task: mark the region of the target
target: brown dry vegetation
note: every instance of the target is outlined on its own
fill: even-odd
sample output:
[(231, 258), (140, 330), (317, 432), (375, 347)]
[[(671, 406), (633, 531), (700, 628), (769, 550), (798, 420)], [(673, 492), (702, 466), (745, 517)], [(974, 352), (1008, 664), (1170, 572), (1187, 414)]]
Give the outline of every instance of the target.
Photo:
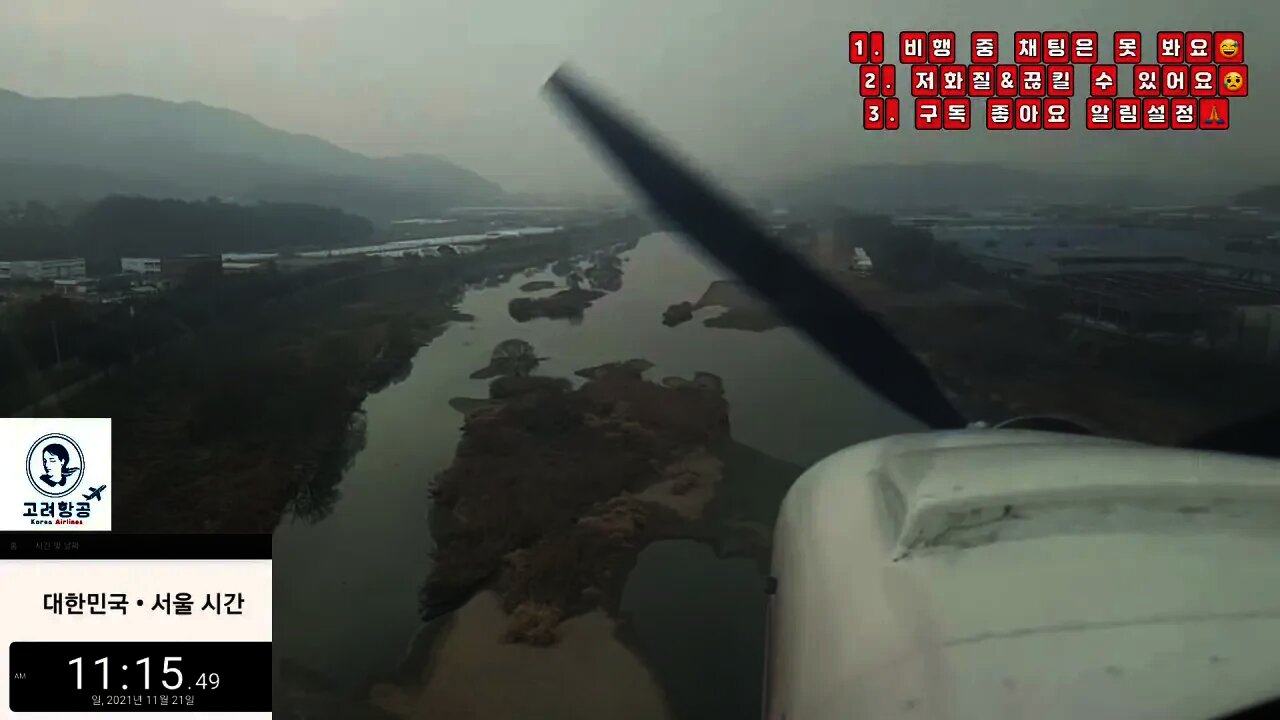
[(491, 397), (506, 401), (482, 406), (468, 414), (454, 464), (438, 477), (432, 490), (442, 522), (434, 523), (437, 540), (436, 562), (423, 593), (427, 613), (456, 605), (480, 584), (492, 581), (512, 616), (511, 640), (546, 641), (550, 618), (560, 619), (598, 607), (614, 608), (626, 573), (641, 548), (650, 540), (677, 532), (687, 520), (671, 508), (635, 495), (690, 469), (684, 458), (702, 456), (728, 438), (727, 404), (717, 382), (693, 382), (671, 388), (643, 379), (644, 363), (632, 361), (583, 371), (591, 378), (577, 389), (551, 378), (500, 378), (491, 385)]

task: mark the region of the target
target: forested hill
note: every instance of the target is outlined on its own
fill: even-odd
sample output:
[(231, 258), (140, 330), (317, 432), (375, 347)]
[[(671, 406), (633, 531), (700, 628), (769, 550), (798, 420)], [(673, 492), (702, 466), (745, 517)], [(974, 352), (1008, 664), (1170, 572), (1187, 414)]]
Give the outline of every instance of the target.
[(1265, 208), (1269, 210), (1280, 210), (1280, 184), (1272, 184), (1249, 190), (1238, 195), (1235, 200), (1239, 205)]
[(98, 268), (108, 270), (120, 256), (165, 256), (188, 253), (219, 253), (240, 251), (357, 245), (371, 236), (375, 228), (368, 219), (333, 208), (301, 204), (269, 203), (242, 205), (211, 199), (202, 201), (160, 200), (137, 197), (114, 196), (83, 207), (52, 207), (35, 201), (13, 206), (0, 215), (0, 260), (64, 257), (85, 257)]
[(488, 204), (504, 200), (506, 194), (494, 183), (438, 157), (425, 155), (373, 158), (346, 150), (322, 139), (272, 128), (245, 114), (195, 103), (177, 103), (139, 96), (68, 98), (33, 98), (0, 89), (0, 201), (96, 199), (116, 192), (193, 199), (214, 195), (244, 201), (327, 203), (380, 220), (414, 215), (453, 205)]

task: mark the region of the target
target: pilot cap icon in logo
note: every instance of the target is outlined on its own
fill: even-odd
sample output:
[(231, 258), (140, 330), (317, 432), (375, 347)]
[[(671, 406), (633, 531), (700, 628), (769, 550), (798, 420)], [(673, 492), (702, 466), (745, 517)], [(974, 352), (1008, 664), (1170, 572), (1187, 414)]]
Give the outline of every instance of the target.
[(75, 490), (83, 479), (85, 463), (83, 453), (77, 443), (68, 436), (61, 434), (49, 434), (40, 438), (32, 445), (27, 457), (27, 476), (32, 486), (45, 497), (56, 498), (67, 496)]

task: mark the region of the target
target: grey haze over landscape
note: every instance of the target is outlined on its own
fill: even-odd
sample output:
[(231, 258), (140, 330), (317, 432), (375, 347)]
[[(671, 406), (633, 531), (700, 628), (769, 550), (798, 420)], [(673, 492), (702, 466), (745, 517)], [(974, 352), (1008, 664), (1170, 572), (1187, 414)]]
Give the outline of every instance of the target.
[[(513, 191), (600, 191), (609, 177), (537, 92), (543, 80), (566, 60), (708, 168), (743, 189), (855, 162), (1067, 162), (1083, 172), (1167, 174), (1173, 171), (1238, 180), (1240, 185), (1265, 181), (1280, 149), (1272, 136), (1280, 63), (1269, 30), (1280, 26), (1280, 3), (1211, 4), (1189, 0), (1029, 2), (903, 0), (899, 2), (663, 0), (641, 4), (596, 0), (437, 2), (413, 3), (390, 0), (232, 0), (159, 3), (141, 0), (7, 0), (0, 8), (0, 87), (35, 97), (131, 94), (231, 108), (279, 129), (315, 135), (366, 155), (431, 154), (445, 158)], [(893, 39), (901, 29), (998, 29), (1010, 41), (1014, 29), (1098, 29), (1105, 39), (1115, 29), (1245, 29), (1252, 97), (1238, 106), (1231, 133), (987, 133), (866, 133), (859, 128), (859, 102), (844, 54), (848, 29), (882, 29)]]
[[(199, 611), (227, 615), (237, 594), (260, 637), (232, 617), (169, 628), (189, 589), (137, 573), (119, 585), (166, 641), (259, 640), (257, 656), (223, 656), (224, 682), (185, 649), (151, 653), (187, 659), (186, 709), (212, 710), (238, 692), (257, 706), (219, 709), (281, 720), (677, 720), (930, 717), (1103, 716), (1170, 708), (1186, 718), (1260, 688), (1280, 698), (1273, 572), (1248, 564), (1277, 537), (1264, 457), (1280, 457), (1280, 190), (1278, 0), (600, 0), (0, 0), (0, 414), (17, 420), (10, 457), (26, 457), (32, 500), (7, 516), (55, 540), (91, 514), (127, 536), (258, 536), (257, 586), (215, 588)], [(964, 61), (971, 30), (998, 30), (1009, 60), (1016, 30), (1097, 30), (1108, 61), (1115, 30), (1145, 31), (1149, 59), (1159, 30), (1244, 31), (1251, 96), (1230, 101), (1231, 131), (1091, 132), (1082, 127), (1088, 71), (1078, 67), (1072, 132), (868, 132), (846, 46), (850, 30), (883, 30), (905, 111), (913, 106), (896, 45), (901, 30), (955, 30)], [(629, 131), (610, 135), (646, 189), (632, 194), (541, 91), (564, 66), (718, 180), (747, 210), (731, 213)], [(81, 684), (76, 661), (17, 663), (47, 629), (70, 631), (90, 600), (21, 583), (44, 623), (0, 623), (0, 705), (99, 701), (96, 670)], [(111, 422), (90, 476), (62, 443), (72, 418)], [(56, 464), (84, 501), (44, 501)], [(50, 573), (95, 556), (66, 542)], [(0, 577), (20, 548), (0, 538)]]

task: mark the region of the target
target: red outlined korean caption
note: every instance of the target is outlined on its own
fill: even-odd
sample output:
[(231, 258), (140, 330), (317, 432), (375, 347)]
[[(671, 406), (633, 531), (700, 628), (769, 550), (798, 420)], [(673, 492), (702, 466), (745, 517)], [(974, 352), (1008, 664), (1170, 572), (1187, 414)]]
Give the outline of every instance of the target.
[[(1159, 31), (1144, 38), (1140, 31), (1117, 31), (1108, 40), (1095, 31), (1020, 31), (1013, 33), (1011, 46), (1002, 48), (1002, 39), (996, 31), (973, 31), (966, 40), (951, 31), (902, 31), (897, 38), (898, 63), (905, 66), (903, 93), (911, 98), (900, 104), (896, 66), (886, 62), (889, 50), (883, 31), (856, 31), (849, 33), (849, 62), (857, 67), (859, 92), (863, 102), (864, 130), (897, 130), (905, 124), (920, 130), (967, 130), (977, 126), (993, 130), (1068, 130), (1072, 127), (1073, 103), (1077, 96), (1084, 96), (1083, 126), (1089, 130), (1229, 130), (1232, 99), (1248, 97), (1249, 78), (1243, 31)], [(960, 44), (967, 42), (968, 64), (960, 62)], [(1122, 79), (1131, 91), (1126, 96), (1119, 93)], [(1102, 62), (1108, 51), (1112, 62)]]
[(869, 130), (898, 130), (901, 124), (899, 100), (896, 96), (896, 69), (894, 65), (884, 63), (886, 51), (884, 33), (880, 31), (854, 31), (849, 34), (849, 61), (858, 67), (859, 92), (863, 99), (863, 128)]

